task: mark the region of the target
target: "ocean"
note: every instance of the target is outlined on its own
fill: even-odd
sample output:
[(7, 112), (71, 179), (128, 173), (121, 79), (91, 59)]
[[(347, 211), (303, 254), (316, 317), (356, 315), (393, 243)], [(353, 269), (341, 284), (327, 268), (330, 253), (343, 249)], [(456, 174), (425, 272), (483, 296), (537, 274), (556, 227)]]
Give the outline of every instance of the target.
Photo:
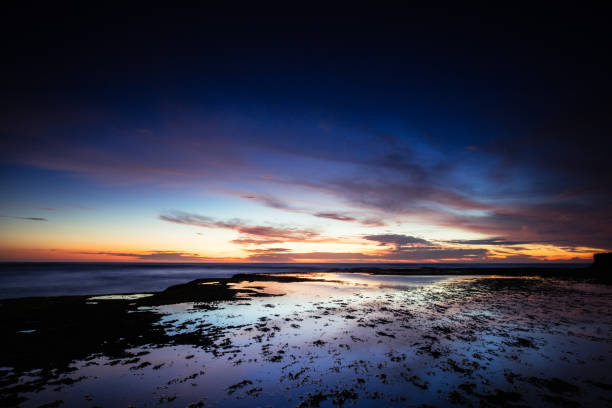
[(358, 267), (401, 268), (410, 268), (435, 267), (440, 268), (519, 267), (582, 267), (587, 264), (549, 263), (525, 264), (505, 264), (475, 263), (445, 264), (417, 263), (405, 264), (398, 263), (388, 264), (310, 263), (301, 264), (293, 263), (286, 264), (274, 263), (117, 263), (107, 262), (103, 263), (89, 262), (0, 262), (0, 298), (20, 298), (24, 297), (127, 293), (160, 291), (170, 286), (201, 278), (219, 278), (230, 277), (236, 274), (267, 273), (297, 273), (320, 272)]

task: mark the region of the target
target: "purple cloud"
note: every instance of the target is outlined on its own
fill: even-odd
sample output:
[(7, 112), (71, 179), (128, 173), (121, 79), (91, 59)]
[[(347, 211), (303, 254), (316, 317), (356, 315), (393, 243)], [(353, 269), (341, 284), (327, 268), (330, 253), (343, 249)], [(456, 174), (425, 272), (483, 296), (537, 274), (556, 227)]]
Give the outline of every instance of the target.
[[(209, 217), (196, 214), (177, 211), (173, 211), (159, 216), (161, 220), (168, 222), (206, 228), (216, 228), (231, 229), (245, 235), (239, 239), (248, 240), (252, 243), (293, 242), (312, 241), (320, 240), (322, 238), (319, 233), (310, 229), (303, 229), (291, 227), (256, 225), (251, 225), (241, 220), (237, 219), (226, 221), (219, 221)], [(247, 241), (242, 242), (247, 244)]]
[(260, 252), (249, 255), (247, 259), (251, 261), (274, 262), (291, 262), (316, 261), (357, 262), (371, 262), (390, 261), (394, 262), (407, 261), (454, 261), (458, 260), (469, 261), (485, 261), (489, 252), (485, 249), (449, 249), (434, 247), (426, 248), (413, 248), (396, 251), (396, 250), (385, 251), (377, 254), (367, 254), (356, 252), (345, 252), (341, 253), (331, 252), (320, 252), (298, 253), (283, 251), (270, 251)]
[(407, 245), (428, 245), (431, 243), (424, 239), (416, 237), (406, 235), (398, 234), (379, 234), (377, 235), (368, 235), (363, 237), (364, 239), (377, 242), (382, 246), (387, 245), (393, 245), (397, 248), (403, 247)]
[(356, 218), (349, 216), (337, 213), (331, 212), (321, 212), (313, 214), (315, 217), (332, 219), (340, 221), (356, 221)]

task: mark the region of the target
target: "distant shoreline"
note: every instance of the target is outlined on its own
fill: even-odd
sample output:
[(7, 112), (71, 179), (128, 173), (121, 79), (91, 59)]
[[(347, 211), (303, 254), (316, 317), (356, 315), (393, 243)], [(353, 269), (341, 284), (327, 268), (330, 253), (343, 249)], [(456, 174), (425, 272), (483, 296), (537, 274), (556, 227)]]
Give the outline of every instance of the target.
[[(340, 268), (331, 268), (326, 271), (305, 271), (296, 273), (306, 275), (318, 273), (347, 273), (398, 276), (486, 276), (554, 278), (566, 280), (581, 281), (604, 284), (612, 284), (612, 275), (607, 270), (595, 268), (591, 265), (586, 267), (548, 268), (512, 268), (508, 267), (502, 268), (440, 268), (433, 267), (409, 268), (390, 268), (368, 267)], [(205, 277), (183, 282), (158, 291), (138, 290), (120, 293), (115, 292), (66, 295), (36, 296), (15, 297), (0, 299), (0, 303), (4, 301), (16, 301), (24, 299), (65, 298), (79, 298), (84, 299), (91, 296), (108, 295), (132, 295), (145, 292), (153, 294), (157, 299), (160, 295), (179, 288), (190, 288), (208, 282), (213, 282), (223, 285), (234, 282), (245, 281), (306, 281), (310, 278), (294, 278), (295, 272), (285, 272), (271, 271), (267, 273), (239, 273), (226, 278)], [(202, 301), (219, 300), (228, 300), (234, 297), (225, 295), (220, 299), (206, 299)], [(194, 301), (183, 293), (181, 293), (182, 301)], [(200, 287), (197, 292), (202, 292)]]
[(604, 259), (604, 263), (586, 264), (554, 264), (550, 263), (530, 264), (437, 263), (249, 263), (161, 263), (107, 262), (22, 262), (0, 263), (0, 299), (87, 295), (97, 295), (162, 292), (169, 287), (204, 278), (231, 278), (238, 274), (274, 274), (340, 272), (351, 273), (367, 273), (381, 275), (481, 275), (536, 276), (593, 280), (604, 283), (609, 280), (604, 271), (609, 269)]

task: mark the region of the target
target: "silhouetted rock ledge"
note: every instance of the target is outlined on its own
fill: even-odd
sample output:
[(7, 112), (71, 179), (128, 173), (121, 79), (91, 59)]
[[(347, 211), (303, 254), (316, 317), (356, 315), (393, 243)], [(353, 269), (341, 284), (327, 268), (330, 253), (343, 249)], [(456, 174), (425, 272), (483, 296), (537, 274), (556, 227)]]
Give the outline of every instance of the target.
[(612, 252), (607, 252), (609, 253), (599, 253), (594, 255), (594, 262), (592, 266), (594, 268), (600, 269), (601, 268), (611, 268), (612, 266)]
[[(214, 347), (212, 336), (203, 332), (185, 333), (170, 336), (161, 321), (164, 313), (154, 307), (193, 301), (195, 306), (203, 309), (216, 307), (215, 302), (238, 300), (244, 301), (245, 297), (237, 298), (238, 293), (247, 294), (251, 297), (273, 296), (251, 288), (234, 289), (231, 284), (242, 282), (274, 281), (279, 282), (299, 282), (313, 280), (291, 276), (281, 276), (254, 274), (247, 275), (239, 274), (231, 278), (213, 279), (199, 279), (186, 283), (172, 286), (161, 292), (153, 293), (149, 297), (131, 298), (128, 294), (116, 295), (116, 299), (98, 301), (89, 296), (36, 297), (0, 300), (0, 323), (3, 345), (0, 349), (0, 367), (13, 367), (15, 379), (32, 369), (41, 369), (41, 384), (56, 378), (62, 373), (69, 371), (71, 362), (102, 354), (110, 358), (135, 357), (128, 350), (146, 345), (153, 347), (183, 344), (204, 347)], [(0, 391), (0, 406), (16, 406), (20, 401), (3, 398)], [(28, 387), (15, 386), (9, 393), (12, 399), (17, 393), (29, 391)], [(0, 389), (4, 383), (0, 380)]]

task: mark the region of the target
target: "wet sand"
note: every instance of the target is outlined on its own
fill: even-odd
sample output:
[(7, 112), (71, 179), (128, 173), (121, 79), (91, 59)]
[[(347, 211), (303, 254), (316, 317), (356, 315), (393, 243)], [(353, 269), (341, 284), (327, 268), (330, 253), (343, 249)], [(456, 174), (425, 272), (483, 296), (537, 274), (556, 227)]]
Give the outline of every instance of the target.
[(238, 406), (569, 406), (612, 406), (612, 287), (596, 279), (568, 279), (564, 276), (523, 276), (519, 274), (458, 276), (439, 273), (413, 276), (391, 275), (382, 270), (368, 273), (343, 272), (296, 275), (237, 275), (230, 279), (203, 279), (141, 296), (82, 296), (2, 300), (3, 347), (0, 353), (0, 406)]

